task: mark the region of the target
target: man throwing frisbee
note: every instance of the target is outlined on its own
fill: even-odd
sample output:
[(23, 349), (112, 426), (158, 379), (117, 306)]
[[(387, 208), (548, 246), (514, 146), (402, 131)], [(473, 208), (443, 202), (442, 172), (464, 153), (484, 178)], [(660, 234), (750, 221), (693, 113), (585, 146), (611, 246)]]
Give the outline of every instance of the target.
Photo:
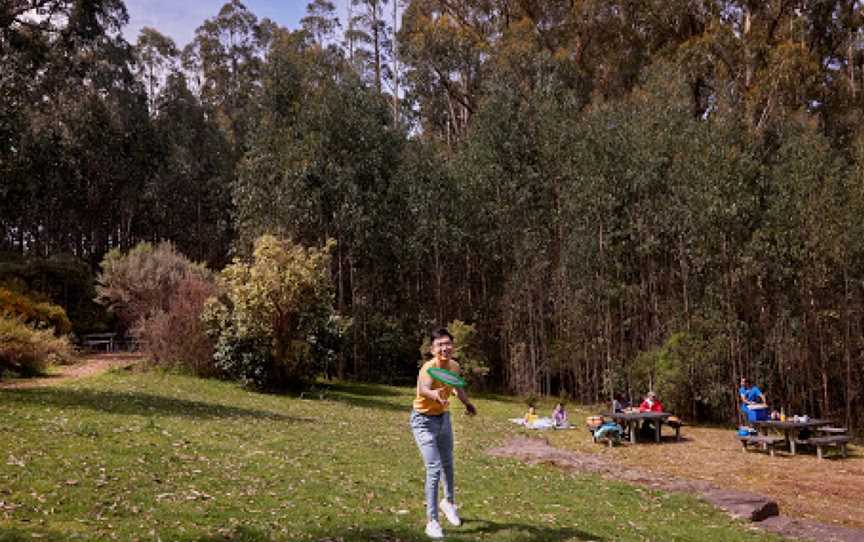
[(439, 504), (437, 500), (439, 483), (443, 471), (445, 496), (440, 502), (440, 507), (449, 522), (456, 526), (462, 524), (456, 509), (454, 494), (453, 437), (449, 410), (449, 398), (454, 391), (470, 415), (476, 414), (476, 409), (469, 399), (464, 389), (464, 383), (458, 375), (460, 370), (459, 364), (452, 358), (454, 347), (453, 338), (446, 329), (441, 328), (431, 332), (431, 351), (433, 358), (422, 365), (418, 377), (416, 392), (410, 419), (413, 434), (426, 467), (425, 491), (427, 515), (426, 535), (437, 540), (444, 537), (438, 518)]

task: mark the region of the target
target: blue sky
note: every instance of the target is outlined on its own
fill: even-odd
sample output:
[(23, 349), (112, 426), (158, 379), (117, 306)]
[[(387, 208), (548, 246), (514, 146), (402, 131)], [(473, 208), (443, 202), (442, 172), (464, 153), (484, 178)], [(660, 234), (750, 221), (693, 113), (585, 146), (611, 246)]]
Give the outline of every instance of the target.
[[(190, 42), (193, 37), (195, 29), (206, 19), (215, 16), (226, 0), (125, 0), (130, 19), (129, 25), (124, 28), (123, 35), (131, 43), (135, 42), (142, 27), (149, 26), (174, 39), (177, 46), (181, 48)], [(292, 29), (298, 28), (300, 19), (304, 16), (308, 0), (242, 0), (246, 7), (260, 19), (266, 17), (270, 18), (280, 25)], [(339, 14), (343, 19), (347, 0), (334, 0)]]

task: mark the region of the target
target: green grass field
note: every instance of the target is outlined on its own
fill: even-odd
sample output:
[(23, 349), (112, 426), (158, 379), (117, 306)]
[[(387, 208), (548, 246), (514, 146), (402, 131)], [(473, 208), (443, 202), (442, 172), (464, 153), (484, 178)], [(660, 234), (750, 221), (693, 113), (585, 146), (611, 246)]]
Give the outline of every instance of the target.
[[(323, 386), (302, 398), (250, 393), (232, 384), (158, 373), (115, 372), (57, 387), (25, 390), (0, 390), (0, 540), (157, 540), (210, 541), (223, 540), (424, 541), (423, 466), (407, 425), (412, 389), (367, 385)], [(740, 541), (770, 539), (693, 498), (650, 491), (589, 476), (578, 476), (549, 466), (531, 466), (487, 456), (483, 451), (520, 430), (505, 419), (521, 414), (524, 404), (496, 396), (476, 400), (481, 415), (471, 419), (455, 408), (457, 495), (465, 522), (459, 529), (444, 525), (447, 540), (481, 540), (535, 542), (646, 540)]]

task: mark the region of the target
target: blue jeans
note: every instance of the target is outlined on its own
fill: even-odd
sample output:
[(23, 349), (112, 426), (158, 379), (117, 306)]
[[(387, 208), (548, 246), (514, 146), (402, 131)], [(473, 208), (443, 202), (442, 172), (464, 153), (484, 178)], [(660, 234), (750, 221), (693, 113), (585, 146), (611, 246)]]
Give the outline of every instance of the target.
[(437, 416), (425, 415), (412, 410), (410, 418), (410, 423), (414, 437), (425, 464), (426, 469), (425, 492), (427, 511), (427, 519), (438, 521), (438, 486), (443, 470), (445, 495), (449, 502), (454, 503), (453, 435), (449, 411)]

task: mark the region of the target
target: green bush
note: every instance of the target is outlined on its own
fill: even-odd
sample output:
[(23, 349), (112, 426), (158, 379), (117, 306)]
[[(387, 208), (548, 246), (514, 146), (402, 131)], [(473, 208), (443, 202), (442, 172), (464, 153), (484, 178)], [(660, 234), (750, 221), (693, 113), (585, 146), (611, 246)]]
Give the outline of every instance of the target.
[(72, 350), (67, 337), (56, 337), (51, 330), (43, 329), (36, 329), (15, 318), (0, 316), (0, 369), (7, 369), (23, 375), (32, 375), (42, 373), (49, 364), (56, 363), (64, 363), (72, 357)]
[(57, 335), (66, 335), (73, 329), (70, 321), (62, 307), (43, 301), (39, 302), (26, 295), (4, 288), (0, 288), (0, 316), (19, 319), (39, 329), (51, 327)]
[(717, 322), (707, 318), (694, 317), (689, 331), (679, 331), (672, 333), (661, 347), (639, 354), (634, 361), (631, 376), (636, 389), (646, 392), (653, 387), (666, 410), (683, 416), (718, 421), (722, 421), (727, 413), (730, 385), (724, 377), (723, 366), (726, 356), (724, 335)]
[(49, 258), (25, 257), (18, 254), (3, 252), (0, 256), (0, 287), (27, 296), (35, 302), (47, 302), (62, 307), (71, 322), (72, 331), (78, 334), (108, 330), (112, 323), (104, 308), (95, 303), (94, 276), (88, 264), (75, 256), (64, 254), (55, 255)]
[(299, 386), (319, 372), (325, 362), (318, 358), (328, 355), (327, 344), (339, 344), (330, 336), (342, 327), (334, 324), (332, 285), (329, 271), (332, 240), (323, 249), (307, 248), (265, 234), (256, 241), (252, 261), (236, 260), (222, 271), (219, 280), (224, 295), (208, 300), (203, 317), (211, 336), (215, 338), (215, 363), (230, 376), (263, 389), (276, 389)]

